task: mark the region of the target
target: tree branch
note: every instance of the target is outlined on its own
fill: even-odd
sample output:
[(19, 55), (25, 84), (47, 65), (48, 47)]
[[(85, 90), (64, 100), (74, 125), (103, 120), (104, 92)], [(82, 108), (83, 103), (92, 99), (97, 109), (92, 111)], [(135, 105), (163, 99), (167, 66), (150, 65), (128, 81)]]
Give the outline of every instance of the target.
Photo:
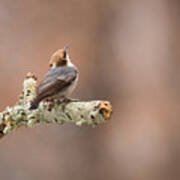
[(107, 101), (100, 101), (78, 102), (71, 102), (66, 104), (57, 100), (53, 102), (44, 102), (40, 103), (38, 110), (29, 110), (29, 106), (31, 101), (35, 96), (36, 89), (37, 79), (32, 73), (28, 73), (26, 78), (24, 81), (24, 87), (19, 99), (18, 103), (13, 107), (7, 107), (4, 111), (0, 113), (0, 137), (4, 137), (3, 136), (22, 126), (32, 127), (36, 124), (40, 124), (55, 123), (62, 124), (65, 122), (70, 122), (74, 123), (79, 126), (85, 124), (92, 125), (93, 127), (99, 124), (107, 121), (110, 117), (112, 112), (112, 108), (111, 104)]

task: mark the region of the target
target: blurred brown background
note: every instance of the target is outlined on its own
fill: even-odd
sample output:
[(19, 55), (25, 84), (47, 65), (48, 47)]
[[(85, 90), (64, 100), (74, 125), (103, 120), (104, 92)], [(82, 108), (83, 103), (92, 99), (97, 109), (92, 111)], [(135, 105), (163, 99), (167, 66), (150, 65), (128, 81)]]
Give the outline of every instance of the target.
[(22, 83), (26, 73), (30, 71), (35, 72), (41, 80), (48, 69), (48, 61), (53, 52), (68, 43), (70, 47), (70, 57), (80, 70), (79, 84), (73, 96), (82, 100), (107, 99), (113, 103), (114, 113), (111, 121), (94, 129), (86, 126), (79, 128), (72, 124), (40, 126), (31, 129), (23, 128), (4, 138), (0, 143), (0, 180), (60, 180), (153, 180), (165, 180), (180, 179), (180, 52), (180, 2), (176, 0), (153, 0), (149, 1), (141, 0), (52, 0), (0, 0), (0, 7), (0, 104), (1, 111), (7, 106), (15, 103), (22, 88)]

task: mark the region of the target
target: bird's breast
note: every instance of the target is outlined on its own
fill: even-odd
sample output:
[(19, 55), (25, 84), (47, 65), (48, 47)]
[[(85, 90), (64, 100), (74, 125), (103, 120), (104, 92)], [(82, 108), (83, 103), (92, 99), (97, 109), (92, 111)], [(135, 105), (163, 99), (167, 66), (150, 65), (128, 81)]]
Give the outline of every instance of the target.
[(52, 97), (53, 98), (58, 99), (65, 96), (66, 97), (70, 96), (72, 92), (73, 92), (77, 85), (78, 79), (78, 74), (73, 82), (72, 80), (72, 83), (68, 86), (62, 90)]
[(72, 81), (71, 86), (70, 84), (68, 88), (67, 86), (67, 89), (65, 91), (65, 96), (68, 96), (73, 92), (77, 85), (78, 79), (78, 74), (77, 76), (73, 82)]

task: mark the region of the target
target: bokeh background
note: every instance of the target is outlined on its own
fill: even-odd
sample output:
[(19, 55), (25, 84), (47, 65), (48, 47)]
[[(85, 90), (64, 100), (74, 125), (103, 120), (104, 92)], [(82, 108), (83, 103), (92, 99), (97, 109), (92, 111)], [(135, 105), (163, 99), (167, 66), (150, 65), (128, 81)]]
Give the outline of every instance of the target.
[(165, 180), (180, 179), (180, 52), (180, 2), (175, 0), (56, 0), (0, 0), (0, 109), (3, 110), (6, 106), (15, 104), (22, 89), (23, 80), (27, 72), (31, 71), (38, 75), (39, 80), (42, 79), (48, 68), (48, 61), (52, 53), (66, 44), (70, 44), (70, 55), (73, 62), (79, 68), (80, 74), (79, 84), (72, 97), (84, 100), (107, 99), (112, 102), (114, 111), (112, 118), (108, 123), (92, 128), (87, 126), (77, 127), (73, 124), (66, 124), (62, 126), (55, 124), (37, 126), (33, 128), (22, 128), (1, 140), (0, 145), (0, 180), (60, 180), (111, 180)]

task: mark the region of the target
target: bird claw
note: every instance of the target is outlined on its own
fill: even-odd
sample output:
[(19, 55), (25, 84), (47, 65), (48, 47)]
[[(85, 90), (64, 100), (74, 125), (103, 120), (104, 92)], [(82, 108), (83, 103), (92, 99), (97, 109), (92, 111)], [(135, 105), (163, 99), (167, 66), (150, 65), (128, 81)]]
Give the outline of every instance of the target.
[(78, 102), (79, 100), (78, 99), (74, 99), (66, 97), (65, 97), (62, 102), (63, 103), (62, 106), (63, 113), (65, 109), (67, 104), (71, 102)]
[(46, 102), (46, 106), (48, 111), (52, 111), (51, 110), (54, 106), (55, 101), (57, 104), (62, 106), (63, 113), (65, 109), (67, 104), (71, 102), (78, 102), (79, 100), (78, 99), (74, 99), (66, 97), (62, 98), (64, 99), (47, 99)]

